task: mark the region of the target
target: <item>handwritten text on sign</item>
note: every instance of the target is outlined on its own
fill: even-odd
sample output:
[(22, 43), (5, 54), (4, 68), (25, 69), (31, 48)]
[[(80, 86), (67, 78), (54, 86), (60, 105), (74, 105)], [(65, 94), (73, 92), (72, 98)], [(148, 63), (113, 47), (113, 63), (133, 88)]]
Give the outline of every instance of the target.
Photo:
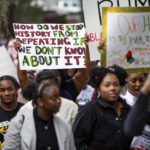
[(14, 31), (16, 38), (20, 41), (21, 45), (19, 49), (19, 58), (20, 66), (22, 70), (31, 69), (54, 69), (75, 68), (81, 68), (85, 67), (84, 64), (84, 58), (85, 50), (84, 46), (83, 39), (85, 33), (84, 29), (84, 25), (82, 23), (80, 24), (14, 24)]
[(137, 8), (131, 8), (129, 9), (133, 9), (133, 13), (126, 13), (124, 12), (120, 13), (114, 12), (116, 13), (108, 13), (107, 16), (107, 29), (106, 34), (107, 32), (106, 39), (106, 47), (107, 51), (106, 60), (106, 66), (112, 65), (113, 64), (117, 64), (127, 69), (136, 68), (134, 69), (143, 68), (150, 68), (150, 12), (138, 12), (136, 13)]
[[(89, 45), (90, 55), (90, 59), (93, 60), (99, 60), (100, 56), (98, 51), (97, 50), (97, 46), (101, 36), (102, 28), (102, 8), (105, 7), (145, 7), (150, 6), (150, 0), (82, 0), (83, 4), (84, 15), (86, 27), (86, 30), (89, 35), (90, 39)], [(89, 11), (89, 7), (91, 10), (93, 11)]]

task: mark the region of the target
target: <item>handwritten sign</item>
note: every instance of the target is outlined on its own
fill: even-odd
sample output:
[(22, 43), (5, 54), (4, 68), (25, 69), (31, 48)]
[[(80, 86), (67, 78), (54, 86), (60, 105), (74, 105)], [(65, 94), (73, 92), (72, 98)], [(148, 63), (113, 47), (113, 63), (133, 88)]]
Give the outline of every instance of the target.
[(144, 129), (141, 135), (135, 136), (134, 137), (132, 140), (130, 147), (132, 149), (141, 149), (141, 144), (145, 149), (149, 150), (150, 146), (150, 141), (149, 143), (150, 139), (150, 126), (149, 125), (145, 125), (144, 128)]
[(112, 7), (108, 8), (103, 8), (103, 31), (104, 35), (103, 38), (106, 44), (106, 51), (102, 51), (101, 58), (101, 65), (106, 67), (113, 64), (117, 64), (127, 69), (128, 72), (149, 72), (150, 70), (150, 9), (149, 7), (137, 8), (131, 8), (124, 7), (120, 8), (116, 7)]
[(17, 40), (21, 42), (21, 46), (19, 49), (19, 61), (21, 69), (24, 70), (33, 69), (31, 70), (42, 69), (55, 69), (76, 68), (83, 68), (85, 67), (84, 62), (85, 46), (84, 48), (83, 38), (85, 33), (84, 26), (82, 23), (78, 24), (21, 24), (15, 23), (13, 24), (14, 28), (14, 32)]
[[(150, 0), (82, 0), (83, 4), (84, 15), (86, 27), (87, 33), (89, 33), (90, 39), (89, 47), (90, 49), (90, 59), (93, 60), (98, 60), (100, 59), (100, 55), (97, 49), (97, 47), (98, 43), (101, 38), (102, 24), (102, 7), (141, 7), (150, 6)], [(93, 11), (88, 11), (91, 10)]]

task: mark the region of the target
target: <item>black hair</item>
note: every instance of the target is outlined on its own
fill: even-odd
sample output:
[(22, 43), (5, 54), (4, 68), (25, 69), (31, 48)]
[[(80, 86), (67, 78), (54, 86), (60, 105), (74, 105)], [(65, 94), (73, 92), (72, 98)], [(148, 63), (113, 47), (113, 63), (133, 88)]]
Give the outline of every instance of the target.
[(33, 100), (33, 103), (36, 104), (37, 104), (37, 98), (39, 97), (43, 98), (43, 92), (45, 89), (45, 88), (53, 86), (53, 85), (56, 86), (55, 84), (45, 83), (38, 83), (32, 82), (28, 84), (22, 89), (22, 93), (23, 97), (27, 98), (25, 99)]
[[(147, 78), (148, 73), (140, 73), (138, 74), (143, 74), (145, 79)], [(129, 73), (131, 74), (128, 74), (129, 77), (132, 73)]]
[(58, 81), (55, 73), (49, 70), (44, 70), (40, 72), (39, 72), (36, 77), (36, 82), (39, 83), (44, 80), (50, 79), (51, 81), (51, 79), (55, 81), (55, 82), (58, 86)]
[(122, 87), (126, 84), (126, 80), (128, 75), (125, 69), (121, 67), (118, 66), (118, 65), (115, 65), (107, 67), (111, 70), (114, 70), (114, 74), (118, 77), (120, 84), (121, 88)]
[(122, 87), (126, 84), (127, 72), (122, 68), (116, 65), (112, 65), (114, 66), (110, 66), (107, 68), (96, 66), (92, 68), (89, 72), (89, 79), (92, 85), (93, 86), (98, 89), (104, 77), (108, 74), (112, 74), (116, 75), (119, 81), (121, 87)]
[[(70, 79), (73, 78), (73, 77), (77, 72), (79, 70), (77, 69), (76, 68), (73, 76), (72, 77), (68, 77), (67, 72), (68, 69), (61, 69), (63, 70), (59, 70), (60, 75), (62, 80), (62, 82), (66, 82), (65, 81)], [(74, 69), (74, 68), (73, 67), (73, 69)]]
[(14, 85), (16, 89), (19, 89), (19, 85), (16, 79), (13, 77), (9, 75), (5, 75), (0, 77), (0, 81), (6, 80), (10, 80)]

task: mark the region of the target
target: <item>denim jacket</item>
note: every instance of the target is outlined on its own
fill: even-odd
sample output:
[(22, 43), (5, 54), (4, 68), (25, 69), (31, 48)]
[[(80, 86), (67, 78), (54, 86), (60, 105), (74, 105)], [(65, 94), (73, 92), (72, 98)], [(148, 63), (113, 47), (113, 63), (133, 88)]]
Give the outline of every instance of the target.
[(119, 98), (118, 100), (123, 104), (123, 108), (121, 109), (121, 113), (120, 118), (115, 111), (105, 100), (100, 97), (88, 103), (80, 110), (76, 118), (75, 122), (73, 126), (73, 130), (75, 139), (75, 143), (77, 148), (77, 150), (83, 150), (87, 149), (85, 147), (87, 146), (95, 148), (118, 148), (127, 150), (131, 141), (131, 139), (126, 138), (123, 132), (123, 125), (127, 115), (131, 107), (127, 105), (123, 99)]

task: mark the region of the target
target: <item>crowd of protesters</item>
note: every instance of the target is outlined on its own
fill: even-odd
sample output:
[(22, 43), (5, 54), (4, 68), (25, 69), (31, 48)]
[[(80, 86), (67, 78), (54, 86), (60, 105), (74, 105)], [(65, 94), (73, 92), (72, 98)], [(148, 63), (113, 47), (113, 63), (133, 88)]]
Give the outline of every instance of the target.
[[(125, 69), (115, 65), (110, 66), (106, 68), (99, 66), (94, 62), (90, 62), (88, 44), (89, 39), (88, 34), (85, 34), (84, 43), (86, 48), (85, 59), (86, 68), (82, 69), (50, 70), (43, 70), (39, 72), (28, 70), (20, 70), (17, 58), (17, 49), (21, 45), (14, 40), (11, 40), (13, 46), (8, 45), (9, 49), (13, 47), (13, 50), (7, 50), (17, 67), (19, 82), (12, 76), (6, 75), (0, 77), (0, 147), (5, 150), (131, 150), (149, 150), (150, 146), (144, 145), (141, 139), (145, 138), (146, 141), (150, 143), (150, 128), (148, 124), (150, 123), (149, 115), (150, 109), (149, 97), (150, 89), (150, 75), (134, 73), (128, 75)], [(98, 50), (105, 49), (104, 43), (101, 40), (98, 46)], [(136, 146), (138, 142), (139, 147)]]

